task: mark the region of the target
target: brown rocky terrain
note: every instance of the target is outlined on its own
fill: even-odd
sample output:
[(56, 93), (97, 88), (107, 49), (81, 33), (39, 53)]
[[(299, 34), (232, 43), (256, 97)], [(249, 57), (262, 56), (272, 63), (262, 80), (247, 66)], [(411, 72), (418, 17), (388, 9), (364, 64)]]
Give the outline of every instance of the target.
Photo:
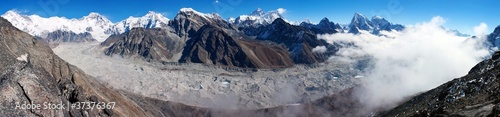
[(283, 47), (275, 45), (275, 46), (264, 44), (256, 41), (240, 39), (236, 39), (236, 37), (229, 34), (222, 30), (209, 25), (207, 25), (198, 30), (198, 34), (188, 41), (185, 48), (181, 58), (178, 62), (186, 62), (201, 63), (218, 65), (235, 66), (240, 67), (263, 68), (271, 68), (288, 67), (293, 65), (293, 63), (289, 57), (288, 53)]
[[(149, 116), (142, 109), (127, 98), (118, 92), (98, 83), (97, 81), (74, 66), (70, 65), (53, 53), (51, 49), (47, 46), (38, 41), (33, 37), (12, 26), (7, 20), (0, 18), (0, 37), (1, 43), (0, 60), (0, 67), (1, 75), (0, 86), (1, 108), (0, 115), (19, 116), (113, 116)], [(33, 104), (53, 103), (74, 104), (77, 102), (116, 102), (115, 109), (82, 109), (68, 108), (59, 110), (55, 109), (15, 109), (16, 103), (20, 104), (24, 103)]]
[(184, 45), (184, 41), (180, 39), (180, 37), (173, 33), (170, 28), (155, 28), (151, 29), (139, 28), (134, 28), (129, 31), (118, 35), (114, 35), (110, 36), (107, 40), (101, 43), (102, 46), (108, 47), (104, 53), (109, 56), (115, 54), (123, 56), (139, 56), (147, 61), (157, 61), (164, 62), (177, 61), (180, 56), (176, 58), (176, 55), (181, 53)]
[(169, 22), (169, 26), (173, 28), (174, 30), (181, 38), (186, 40), (195, 33), (202, 27), (206, 25), (210, 25), (223, 29), (234, 29), (234, 26), (226, 21), (216, 13), (212, 14), (209, 15), (211, 16), (206, 16), (209, 14), (201, 14), (194, 10), (190, 8), (182, 8), (171, 22)]

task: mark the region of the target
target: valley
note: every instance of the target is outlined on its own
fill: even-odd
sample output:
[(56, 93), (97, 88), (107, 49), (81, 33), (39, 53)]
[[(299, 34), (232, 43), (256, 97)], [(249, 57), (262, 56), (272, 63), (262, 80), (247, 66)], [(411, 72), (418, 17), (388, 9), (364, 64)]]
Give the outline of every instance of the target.
[(289, 104), (303, 103), (318, 99), (325, 96), (334, 94), (360, 83), (360, 78), (354, 78), (361, 75), (361, 71), (357, 69), (349, 63), (336, 62), (307, 65), (297, 65), (290, 68), (264, 69), (239, 68), (219, 66), (206, 65), (195, 63), (152, 63), (146, 62), (140, 59), (129, 59), (118, 57), (110, 57), (103, 54), (103, 48), (96, 44), (61, 43), (58, 47), (54, 48), (54, 53), (70, 63), (77, 66), (90, 75), (95, 77), (103, 83), (111, 86), (117, 89), (129, 91), (149, 97), (165, 100), (184, 103), (190, 105), (214, 108), (245, 109), (251, 109), (266, 108)]

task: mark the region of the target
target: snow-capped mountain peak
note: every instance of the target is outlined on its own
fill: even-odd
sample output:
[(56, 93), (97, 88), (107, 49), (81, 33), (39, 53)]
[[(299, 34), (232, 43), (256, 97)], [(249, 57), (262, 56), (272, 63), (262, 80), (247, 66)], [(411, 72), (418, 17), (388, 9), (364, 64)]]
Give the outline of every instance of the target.
[(115, 30), (119, 33), (122, 33), (128, 31), (133, 28), (137, 27), (150, 28), (156, 28), (163, 27), (167, 26), (169, 19), (165, 17), (160, 13), (159, 13), (152, 11), (148, 11), (148, 13), (141, 17), (135, 17), (131, 16), (126, 19), (121, 21), (114, 26)]
[(10, 10), (8, 11), (4, 14), (0, 17), (20, 17), (20, 14), (16, 13), (18, 12), (14, 10)]
[(222, 18), (216, 13), (208, 14), (202, 13), (197, 11), (192, 8), (181, 8), (179, 12), (179, 13), (183, 13), (189, 15), (197, 15), (202, 17), (206, 19), (210, 19), (217, 18), (215, 19)]
[(257, 8), (256, 10), (251, 13), (247, 15), (241, 15), (235, 19), (234, 24), (238, 25), (239, 26), (245, 26), (243, 27), (250, 26), (254, 26), (271, 24), (274, 20), (280, 18), (289, 23), (290, 23), (289, 21), (285, 19), (279, 11), (279, 9), (266, 12), (264, 12), (261, 8)]
[(79, 19), (79, 21), (89, 23), (89, 25), (93, 25), (98, 26), (101, 28), (108, 28), (112, 26), (113, 25), (114, 25), (111, 21), (104, 16), (98, 13), (92, 12), (90, 13), (89, 14), (89, 15), (82, 17), (84, 18)]
[(250, 15), (257, 16), (261, 16), (265, 14), (263, 10), (261, 8), (257, 8), (257, 9), (250, 14)]
[(97, 13), (91, 13), (87, 16), (85, 16), (79, 19), (68, 19), (64, 17), (59, 17), (55, 16), (47, 18), (41, 17), (37, 15), (28, 15), (20, 14), (14, 10), (10, 10), (1, 16), (10, 21), (16, 27), (32, 35), (37, 36), (44, 38), (48, 33), (53, 32), (58, 30), (65, 31), (70, 31), (78, 34), (79, 33), (89, 32), (92, 36), (94, 38), (98, 40), (105, 40), (110, 34), (104, 31), (108, 29), (114, 24), (105, 17)]
[(389, 31), (394, 30), (403, 30), (404, 28), (404, 26), (399, 24), (393, 24), (388, 21), (384, 18), (380, 16), (373, 16), (370, 21), (366, 16), (365, 16), (359, 13), (355, 13), (348, 27), (349, 33), (355, 33), (355, 34), (359, 33), (360, 30), (363, 30), (369, 32), (373, 34), (379, 34), (381, 30)]
[(371, 22), (373, 26), (374, 27), (378, 26), (387, 25), (391, 23), (382, 17), (378, 16), (373, 16), (371, 20)]
[(349, 26), (349, 32), (351, 33), (355, 33), (355, 34), (359, 33), (359, 30), (363, 30), (370, 31), (374, 28), (372, 28), (370, 20), (363, 15), (359, 13), (355, 13), (353, 17)]
[(319, 24), (325, 24), (330, 22), (331, 21), (327, 18), (325, 16), (322, 20), (321, 19)]
[(352, 24), (360, 26), (370, 26), (370, 22), (367, 17), (359, 13), (355, 13), (353, 19), (352, 17), (351, 24)]
[(228, 20), (229, 23), (234, 23), (236, 19), (233, 17), (229, 17)]
[(372, 17), (372, 20), (377, 19), (385, 19), (383, 17), (376, 15)]
[(304, 23), (312, 24), (312, 22), (308, 19), (307, 18), (302, 21)]
[(105, 17), (100, 14), (95, 12), (90, 12), (89, 15), (83, 17), (86, 18), (97, 19), (98, 18)]
[(142, 17), (144, 18), (159, 19), (167, 19), (168, 21), (168, 18), (164, 17), (163, 14), (152, 11), (148, 11), (148, 13)]

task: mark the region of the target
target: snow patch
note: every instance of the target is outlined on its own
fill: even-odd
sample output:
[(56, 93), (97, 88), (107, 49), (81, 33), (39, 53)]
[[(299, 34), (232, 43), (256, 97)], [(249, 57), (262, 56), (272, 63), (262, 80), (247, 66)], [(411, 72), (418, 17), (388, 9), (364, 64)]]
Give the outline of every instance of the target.
[(24, 54), (16, 58), (18, 61), (28, 62), (28, 53)]
[(311, 50), (313, 51), (311, 52), (322, 53), (323, 53), (327, 51), (327, 48), (324, 46), (317, 46)]

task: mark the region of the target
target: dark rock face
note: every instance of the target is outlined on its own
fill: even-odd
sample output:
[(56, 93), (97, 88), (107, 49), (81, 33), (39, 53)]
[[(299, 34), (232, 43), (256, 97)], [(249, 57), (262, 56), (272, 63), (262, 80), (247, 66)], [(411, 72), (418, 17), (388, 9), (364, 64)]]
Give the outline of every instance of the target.
[(458, 116), (499, 116), (500, 100), (500, 51), (497, 51), (492, 57), (492, 58), (481, 62), (472, 68), (466, 76), (452, 80), (436, 88), (419, 95), (391, 110), (381, 114), (384, 116)]
[(117, 54), (123, 56), (139, 56), (143, 58), (147, 61), (171, 61), (175, 55), (182, 52), (182, 48), (184, 45), (184, 41), (178, 36), (174, 33), (168, 28), (165, 29), (161, 28), (148, 29), (142, 28), (134, 28), (127, 32), (117, 35), (112, 35), (105, 41), (100, 45), (108, 47), (105, 52), (106, 55), (111, 56), (114, 54)]
[(404, 29), (404, 26), (399, 24), (393, 24), (386, 20), (386, 19), (378, 17), (377, 19), (377, 17), (373, 17), (371, 20), (371, 24), (373, 27), (374, 28), (372, 33), (377, 35), (380, 34), (380, 31), (388, 31), (395, 30), (400, 31)]
[[(199, 30), (198, 34), (188, 41), (185, 48), (182, 56), (179, 62), (186, 62), (201, 63), (218, 65), (233, 66), (241, 67), (262, 68), (271, 68), (288, 67), (293, 65), (286, 50), (279, 46), (266, 45), (259, 42), (241, 39), (235, 39), (238, 37), (229, 34), (222, 30), (212, 26), (206, 25)], [(243, 36), (238, 36), (241, 38)]]
[(192, 11), (180, 11), (176, 16), (170, 23), (169, 21), (169, 26), (173, 28), (174, 30), (181, 38), (186, 39), (191, 35), (194, 35), (199, 29), (205, 25), (210, 25), (226, 29), (234, 29), (234, 27), (229, 23), (224, 20), (219, 16), (216, 14), (212, 14), (213, 17), (201, 16), (198, 14)]
[(341, 32), (343, 31), (342, 27), (337, 22), (337, 24), (332, 22), (327, 18), (323, 18), (320, 22), (320, 23), (316, 25), (304, 22), (301, 23), (300, 26), (304, 27), (312, 31), (317, 34), (331, 34)]
[(49, 42), (93, 42), (97, 40), (93, 39), (92, 35), (89, 33), (88, 32), (76, 34), (76, 33), (69, 31), (71, 32), (58, 30), (53, 32), (46, 34), (48, 35), (44, 38)]
[[(257, 36), (258, 40), (270, 41), (279, 44), (285, 45), (289, 52), (292, 60), (296, 63), (303, 64), (307, 64), (323, 62), (328, 59), (329, 56), (334, 54), (338, 48), (326, 42), (327, 41), (317, 39), (316, 34), (308, 30), (303, 27), (290, 25), (281, 19), (276, 19), (272, 24), (264, 26), (257, 28), (249, 28), (241, 29), (248, 35), (253, 36)], [(312, 51), (313, 47), (314, 48), (318, 46), (325, 46), (328, 50), (324, 53), (317, 53)]]
[(499, 49), (500, 49), (500, 25), (496, 27), (494, 31), (495, 32), (493, 32), (487, 36), (487, 44), (490, 48), (494, 48), (495, 47)]
[(275, 68), (288, 67), (294, 65), (288, 52), (284, 47), (276, 45), (268, 44), (254, 40), (249, 40), (249, 37), (236, 31), (231, 24), (225, 21), (216, 14), (209, 16), (192, 11), (181, 10), (167, 28), (163, 29), (151, 29), (137, 28), (125, 33), (118, 35), (113, 35), (100, 45), (107, 47), (105, 54), (110, 56), (116, 54), (123, 56), (138, 56), (149, 61), (171, 62), (176, 60), (173, 56), (183, 52), (178, 62), (184, 62), (201, 63), (236, 67), (255, 68)]
[(368, 31), (372, 29), (371, 23), (370, 20), (363, 15), (358, 13), (355, 13), (352, 19), (351, 18), (351, 23), (349, 25), (349, 31), (347, 32), (357, 34), (359, 33), (359, 30), (364, 30)]
[(380, 31), (388, 31), (395, 30), (399, 31), (404, 29), (404, 26), (399, 24), (393, 24), (388, 21), (385, 19), (379, 16), (374, 16), (370, 21), (368, 18), (361, 14), (357, 13), (355, 13), (349, 25), (349, 29), (348, 31), (349, 33), (358, 34), (360, 33), (360, 30), (368, 31), (369, 32), (376, 35), (380, 34)]

